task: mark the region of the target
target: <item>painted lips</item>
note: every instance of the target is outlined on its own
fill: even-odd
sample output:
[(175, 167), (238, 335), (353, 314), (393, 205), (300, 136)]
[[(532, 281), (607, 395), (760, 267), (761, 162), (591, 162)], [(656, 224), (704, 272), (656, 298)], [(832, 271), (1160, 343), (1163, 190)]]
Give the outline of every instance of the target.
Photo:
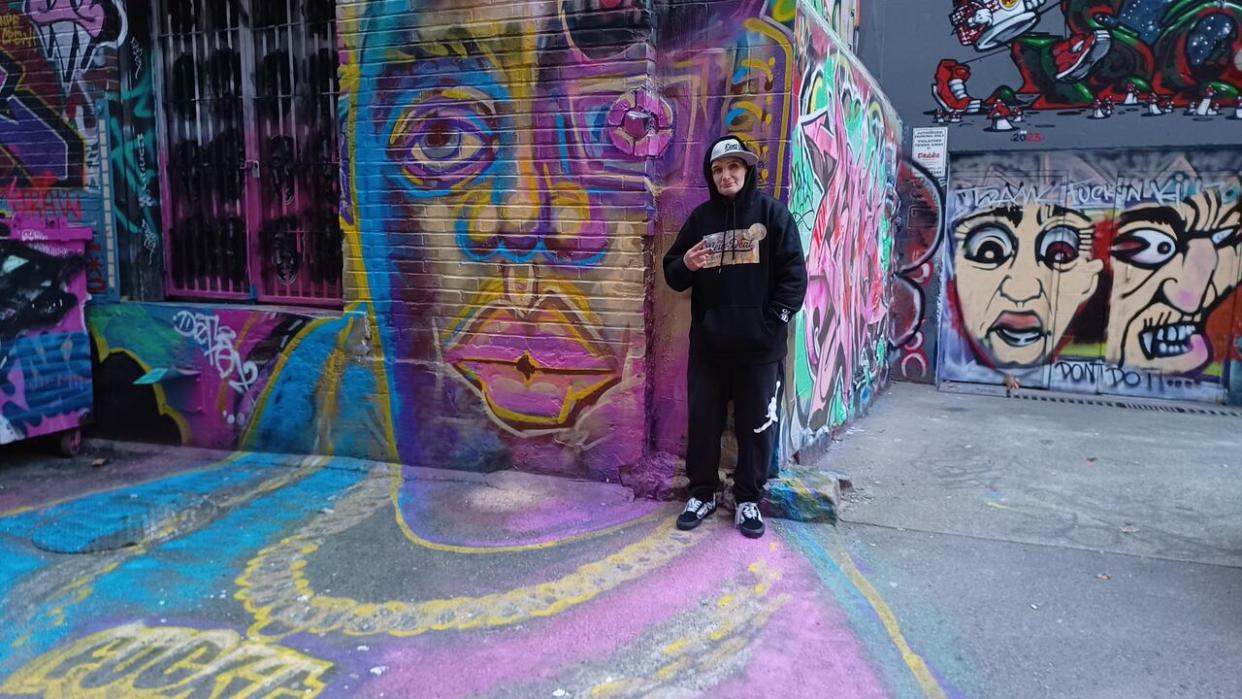
[(600, 339), (586, 335), (590, 326), (564, 296), (553, 295), (540, 297), (533, 308), (519, 308), (502, 299), (483, 306), (471, 317), (463, 321), (446, 346), (445, 358), (464, 379), (482, 393), (487, 407), (498, 420), (517, 430), (533, 430), (565, 427), (572, 424), (581, 411), (619, 381), (621, 371), (614, 356), (606, 351)]
[(1047, 334), (1039, 317), (1033, 313), (1020, 313), (1007, 311), (1001, 313), (989, 331), (1007, 344), (1016, 347), (1027, 347), (1041, 340)]
[(1185, 354), (1192, 350), (1192, 338), (1200, 334), (1198, 327), (1193, 323), (1176, 323), (1149, 328), (1139, 333), (1140, 343), (1143, 351), (1149, 359), (1173, 357)]

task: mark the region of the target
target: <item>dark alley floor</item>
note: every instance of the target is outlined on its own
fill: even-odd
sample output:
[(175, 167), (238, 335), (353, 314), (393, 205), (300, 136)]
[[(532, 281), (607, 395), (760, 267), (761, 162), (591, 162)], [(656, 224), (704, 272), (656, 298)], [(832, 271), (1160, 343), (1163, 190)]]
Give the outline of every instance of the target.
[(942, 393), (899, 384), (828, 453), (825, 463), (854, 481), (839, 527), (775, 521), (760, 541), (744, 540), (723, 516), (689, 534), (670, 527), (678, 505), (633, 500), (621, 487), (506, 473), (487, 476), (408, 468), (341, 458), (215, 453), (120, 444), (64, 461), (21, 445), (0, 449), (0, 696), (183, 696), (193, 691), (335, 697), (572, 696), (1229, 697), (1242, 696), (1242, 492), (1236, 418), (1169, 414)]

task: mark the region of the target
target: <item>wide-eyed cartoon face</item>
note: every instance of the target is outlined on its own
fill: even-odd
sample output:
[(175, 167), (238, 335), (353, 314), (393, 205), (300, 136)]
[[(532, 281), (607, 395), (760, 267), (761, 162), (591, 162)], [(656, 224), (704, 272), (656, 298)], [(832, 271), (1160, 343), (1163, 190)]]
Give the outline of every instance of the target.
[(994, 208), (968, 216), (955, 225), (955, 278), (961, 321), (977, 348), (998, 368), (1030, 367), (1046, 362), (1064, 336), (1080, 305), (1095, 291), (1104, 262), (1092, 258), (1092, 224), (1082, 213), (1051, 205), (1030, 205)]
[(1239, 200), (1228, 201), (1217, 191), (1208, 191), (1187, 199), (1179, 206), (1144, 205), (1123, 212), (1118, 219), (1116, 236), (1111, 247), (1114, 275), (1107, 340), (1107, 356), (1111, 361), (1131, 367), (1182, 373), (1197, 371), (1212, 362), (1212, 348), (1205, 331), (1209, 314), (1238, 284), (1242, 241)]

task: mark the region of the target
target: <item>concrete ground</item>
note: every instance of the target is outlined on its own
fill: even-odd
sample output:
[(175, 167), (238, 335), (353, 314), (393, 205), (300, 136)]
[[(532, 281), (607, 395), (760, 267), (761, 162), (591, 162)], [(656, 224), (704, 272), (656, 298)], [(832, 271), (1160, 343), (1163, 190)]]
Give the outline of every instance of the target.
[(955, 680), (969, 695), (996, 697), (1242, 697), (1242, 458), (1241, 419), (946, 393), (900, 383), (829, 454), (834, 467), (849, 474), (855, 487), (844, 507), (838, 534), (852, 556), (885, 596), (908, 636), (939, 648), (932, 656), (956, 670)]
[(0, 448), (0, 696), (580, 697), (595, 696), (1087, 697), (1242, 696), (1242, 504), (1235, 418), (1173, 415), (947, 394), (901, 384), (824, 459), (855, 483), (838, 526), (773, 521), (763, 540), (744, 540), (722, 516), (687, 534), (670, 527), (677, 505), (633, 500), (622, 487), (517, 474), (461, 474), (338, 458), (218, 453), (122, 445), (64, 462), (23, 445)]

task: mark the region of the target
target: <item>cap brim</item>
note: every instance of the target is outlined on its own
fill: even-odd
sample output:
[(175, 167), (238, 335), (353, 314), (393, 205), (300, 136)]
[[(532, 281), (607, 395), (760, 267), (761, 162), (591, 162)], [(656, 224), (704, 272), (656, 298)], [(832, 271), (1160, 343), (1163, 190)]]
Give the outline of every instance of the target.
[(758, 158), (755, 154), (748, 151), (740, 150), (736, 150), (730, 152), (724, 153), (712, 159), (713, 163), (718, 160), (728, 158), (733, 158), (741, 160), (748, 166), (753, 166), (757, 164)]

